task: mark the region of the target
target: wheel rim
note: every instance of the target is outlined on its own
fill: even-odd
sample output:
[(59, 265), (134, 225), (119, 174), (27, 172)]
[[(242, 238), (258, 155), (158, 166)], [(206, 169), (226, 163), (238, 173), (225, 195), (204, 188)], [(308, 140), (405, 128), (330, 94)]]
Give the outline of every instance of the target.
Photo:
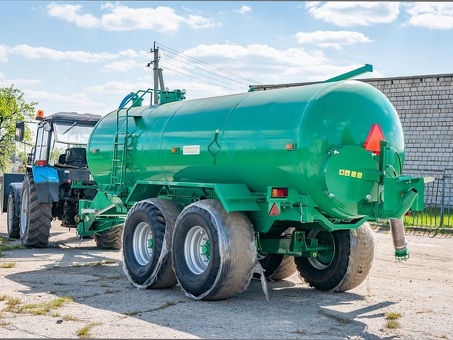
[(14, 218), (13, 214), (14, 214), (13, 204), (12, 200), (8, 200), (7, 215), (8, 216), (7, 221), (7, 229), (8, 233), (10, 233), (12, 228), (13, 218)]
[(308, 238), (316, 238), (318, 241), (318, 245), (327, 246), (327, 249), (322, 250), (318, 251), (317, 256), (308, 258), (309, 263), (315, 268), (319, 270), (326, 269), (332, 263), (336, 251), (335, 246), (334, 240), (332, 235), (330, 232), (313, 230), (308, 233)]
[(20, 226), (21, 234), (25, 234), (26, 228), (28, 221), (28, 195), (27, 189), (26, 191), (25, 189), (22, 195), (21, 207), (20, 218)]
[(154, 239), (152, 231), (148, 223), (144, 222), (140, 222), (136, 227), (133, 235), (133, 241), (132, 248), (134, 256), (138, 263), (143, 266), (147, 265), (152, 260), (154, 252)]
[(186, 236), (184, 244), (184, 254), (186, 263), (188, 267), (191, 272), (197, 275), (202, 274), (206, 269), (209, 263), (210, 255), (210, 241), (208, 236), (206, 232), (202, 227), (198, 226), (193, 226), (189, 231)]

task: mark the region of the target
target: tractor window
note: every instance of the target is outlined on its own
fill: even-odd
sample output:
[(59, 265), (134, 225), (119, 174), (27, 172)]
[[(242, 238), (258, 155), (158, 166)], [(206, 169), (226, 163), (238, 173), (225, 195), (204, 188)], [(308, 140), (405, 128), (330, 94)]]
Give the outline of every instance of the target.
[(79, 122), (70, 123), (54, 122), (55, 140), (61, 143), (73, 145), (86, 145), (90, 134), (93, 129), (93, 125), (89, 125), (83, 124)]
[(35, 147), (34, 162), (42, 160), (48, 161), (49, 146), (50, 140), (49, 142), (50, 125), (47, 123), (44, 124), (39, 126), (37, 130), (36, 145)]

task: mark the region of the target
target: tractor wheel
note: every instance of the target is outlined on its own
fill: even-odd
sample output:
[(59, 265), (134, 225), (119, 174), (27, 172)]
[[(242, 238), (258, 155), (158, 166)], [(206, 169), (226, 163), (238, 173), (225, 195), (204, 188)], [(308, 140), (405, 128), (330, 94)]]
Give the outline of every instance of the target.
[(19, 239), (20, 237), (20, 220), (16, 210), (15, 205), (16, 201), (14, 193), (10, 193), (8, 197), (7, 214), (7, 226), (8, 236), (11, 238)]
[(103, 231), (99, 233), (95, 234), (95, 240), (97, 248), (101, 249), (112, 250), (121, 250), (121, 243), (123, 228), (123, 226), (115, 226), (110, 229)]
[(20, 225), (20, 237), (22, 245), (29, 247), (37, 247), (42, 248), (47, 247), (50, 234), (50, 230), (52, 218), (52, 203), (46, 203), (38, 202), (37, 197), (37, 190), (32, 175), (25, 176), (21, 198)]
[(355, 230), (341, 230), (333, 232), (321, 231), (313, 230), (308, 233), (307, 238), (317, 238), (319, 245), (328, 246), (328, 250), (319, 251), (316, 257), (301, 257), (295, 258), (296, 263), (301, 279), (305, 280), (309, 285), (319, 290), (338, 292), (343, 292), (354, 288), (363, 282), (367, 276), (371, 267), (374, 255), (374, 245), (373, 232), (368, 223), (364, 223), (361, 227)]
[(176, 204), (171, 201), (162, 199), (151, 199), (135, 203), (126, 217), (123, 236), (123, 256), (124, 270), (131, 283), (140, 288), (169, 288), (175, 286), (177, 283), (176, 277), (172, 267), (171, 256), (171, 236), (175, 225), (175, 221), (181, 210)]
[[(260, 263), (263, 268), (266, 279), (270, 281), (277, 281), (282, 280), (290, 276), (297, 271), (297, 268), (293, 256), (265, 253), (258, 253), (258, 259)], [(254, 274), (254, 278), (258, 279), (261, 276), (258, 274)]]
[(195, 202), (185, 207), (177, 219), (175, 229), (173, 233), (173, 248), (172, 253), (173, 265), (178, 281), (188, 296), (194, 299), (215, 300), (227, 299), (243, 291), (248, 285), (253, 274), (253, 270), (257, 263), (256, 251), (252, 226), (247, 217), (243, 213), (235, 212), (227, 213), (218, 200), (209, 199)]

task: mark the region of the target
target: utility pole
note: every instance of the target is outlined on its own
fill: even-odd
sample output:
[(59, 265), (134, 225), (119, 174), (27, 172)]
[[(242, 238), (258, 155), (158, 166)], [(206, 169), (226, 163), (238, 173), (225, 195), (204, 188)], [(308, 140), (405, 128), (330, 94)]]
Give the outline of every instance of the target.
[(154, 92), (154, 104), (158, 104), (158, 90), (164, 91), (164, 84), (163, 79), (162, 70), (159, 66), (159, 47), (157, 46), (155, 41), (154, 44), (152, 51), (151, 49), (151, 53), (153, 53), (153, 60), (146, 66), (150, 67), (151, 64), (153, 64)]

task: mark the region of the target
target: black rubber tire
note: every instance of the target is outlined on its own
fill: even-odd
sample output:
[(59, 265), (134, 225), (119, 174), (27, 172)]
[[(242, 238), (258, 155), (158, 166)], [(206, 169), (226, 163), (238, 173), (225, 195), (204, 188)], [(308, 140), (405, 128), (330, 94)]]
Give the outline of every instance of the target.
[[(172, 252), (173, 266), (177, 279), (187, 296), (193, 299), (214, 300), (226, 299), (238, 294), (247, 287), (252, 277), (254, 268), (257, 264), (256, 251), (252, 226), (245, 214), (238, 212), (227, 213), (218, 200), (209, 199), (195, 202), (186, 207), (178, 217), (173, 235), (173, 248)], [(191, 235), (195, 235), (195, 231), (203, 235), (205, 242), (202, 247), (200, 243), (201, 252), (207, 244), (210, 251), (204, 254), (206, 263), (201, 266), (197, 272), (194, 271), (194, 258), (199, 252), (197, 246), (191, 247), (198, 242), (191, 243)], [(198, 259), (202, 258), (201, 254)]]
[(8, 235), (10, 238), (19, 239), (20, 237), (20, 219), (18, 215), (15, 207), (16, 201), (14, 193), (10, 193), (8, 197), (7, 214), (7, 229)]
[[(265, 276), (268, 281), (278, 281), (287, 278), (297, 271), (297, 268), (293, 256), (266, 253), (258, 257), (259, 262), (263, 268)], [(259, 279), (261, 274), (254, 274), (254, 279)]]
[(28, 174), (24, 180), (21, 197), (20, 228), (20, 238), (23, 245), (27, 247), (32, 247), (43, 248), (47, 247), (50, 234), (50, 230), (52, 218), (52, 203), (46, 203), (38, 202), (37, 197), (37, 191), (32, 174)]
[(100, 249), (111, 250), (120, 250), (122, 245), (122, 238), (123, 226), (115, 226), (110, 229), (103, 231), (99, 233), (95, 234), (96, 247)]
[(317, 260), (304, 257), (295, 258), (295, 260), (301, 279), (305, 280), (309, 285), (319, 290), (337, 292), (343, 292), (354, 288), (363, 282), (367, 276), (372, 265), (374, 254), (374, 235), (372, 230), (368, 223), (364, 223), (362, 226), (355, 230), (341, 230), (330, 233), (335, 246), (334, 255), (332, 261), (323, 268), (318, 267), (312, 263)]
[[(169, 288), (177, 285), (177, 280), (172, 266), (171, 255), (171, 238), (176, 220), (181, 210), (174, 202), (167, 200), (154, 198), (148, 200), (137, 202), (130, 210), (125, 221), (123, 236), (123, 269), (130, 281), (136, 286), (140, 288)], [(148, 249), (146, 244), (144, 244), (147, 240), (140, 236), (139, 231), (150, 233), (153, 241), (152, 253), (143, 255), (143, 249)]]

